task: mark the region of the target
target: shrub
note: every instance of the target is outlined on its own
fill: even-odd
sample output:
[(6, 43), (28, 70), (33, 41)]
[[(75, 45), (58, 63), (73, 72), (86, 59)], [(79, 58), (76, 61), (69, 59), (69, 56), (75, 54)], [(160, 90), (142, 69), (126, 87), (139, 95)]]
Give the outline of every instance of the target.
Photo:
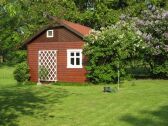
[(159, 78), (163, 79), (168, 78), (168, 61), (165, 61), (165, 63), (158, 65), (157, 65), (153, 68), (152, 75), (153, 73), (153, 78)]
[(15, 69), (14, 72), (14, 77), (17, 82), (21, 82), (22, 83), (28, 81), (30, 77), (29, 73), (29, 69), (27, 63), (25, 62), (21, 62), (23, 63), (18, 64)]
[(137, 66), (127, 68), (127, 73), (128, 73), (134, 78), (150, 78), (151, 76), (150, 71), (150, 67), (148, 66), (147, 68), (145, 65), (141, 66), (135, 65)]
[(96, 83), (106, 83), (117, 82), (117, 76), (118, 78), (117, 72), (119, 68), (120, 73), (120, 77), (123, 79), (128, 76), (127, 75), (126, 70), (127, 64), (128, 64), (132, 61), (135, 56), (139, 56), (137, 53), (139, 49), (141, 49), (143, 45), (143, 41), (139, 38), (131, 28), (129, 23), (128, 23), (124, 21), (121, 21), (114, 25), (105, 28), (101, 28), (100, 31), (93, 31), (90, 35), (85, 38), (86, 42), (83, 52), (88, 58), (89, 59), (86, 68), (89, 72), (88, 71), (87, 77), (91, 82)]

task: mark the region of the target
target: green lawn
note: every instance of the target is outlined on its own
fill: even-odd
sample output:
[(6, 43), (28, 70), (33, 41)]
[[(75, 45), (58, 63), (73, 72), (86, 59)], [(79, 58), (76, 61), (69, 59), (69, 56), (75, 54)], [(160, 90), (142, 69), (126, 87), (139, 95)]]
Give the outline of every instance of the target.
[(16, 81), (14, 81), (13, 77), (13, 73), (14, 67), (2, 66), (4, 67), (0, 66), (0, 88), (9, 86), (13, 86), (16, 85)]
[[(51, 85), (45, 86), (27, 85), (23, 85), (19, 86), (12, 78), (12, 74), (13, 68), (5, 67), (0, 67), (0, 126), (168, 126), (168, 80), (137, 80), (134, 85), (131, 81), (123, 84), (119, 92), (113, 93), (102, 93), (103, 85), (91, 86), (63, 86)], [(115, 87), (115, 84), (110, 86)]]

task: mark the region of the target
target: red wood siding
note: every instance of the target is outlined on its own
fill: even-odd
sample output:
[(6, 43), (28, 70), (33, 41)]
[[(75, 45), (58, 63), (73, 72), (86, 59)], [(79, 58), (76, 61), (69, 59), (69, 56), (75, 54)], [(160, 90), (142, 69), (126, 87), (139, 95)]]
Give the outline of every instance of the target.
[(59, 28), (55, 28), (54, 31), (54, 37), (52, 38), (47, 38), (46, 36), (46, 32), (43, 32), (40, 36), (35, 39), (37, 40), (32, 41), (33, 43), (36, 42), (77, 42), (81, 41), (81, 38), (80, 38), (73, 33), (69, 31), (63, 27), (57, 27)]
[(86, 71), (84, 67), (82, 68), (67, 68), (67, 49), (82, 49), (84, 44), (83, 40), (82, 39), (71, 32), (64, 28), (58, 28), (54, 29), (54, 38), (46, 38), (46, 31), (37, 38), (27, 45), (28, 53), (28, 62), (30, 69), (31, 81), (36, 82), (38, 81), (38, 51), (41, 50), (57, 50), (57, 77), (58, 81), (63, 82), (85, 82), (86, 80)]

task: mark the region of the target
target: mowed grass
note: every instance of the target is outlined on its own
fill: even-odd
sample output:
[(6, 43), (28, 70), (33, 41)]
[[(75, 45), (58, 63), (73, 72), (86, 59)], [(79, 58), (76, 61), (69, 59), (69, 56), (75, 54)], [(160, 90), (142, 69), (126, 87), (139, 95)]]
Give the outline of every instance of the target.
[(14, 67), (4, 66), (0, 66), (0, 88), (4, 87), (5, 85), (5, 87), (13, 85), (16, 85), (16, 81), (13, 79), (13, 75)]
[[(142, 80), (130, 81), (123, 83), (119, 91), (114, 93), (103, 93), (102, 91), (104, 85), (76, 86), (67, 86), (49, 85), (45, 86), (27, 85), (17, 85), (15, 81), (13, 80), (12, 75), (13, 68), (7, 67), (0, 67), (0, 126), (168, 126), (168, 80)], [(109, 85), (115, 89), (116, 85)]]

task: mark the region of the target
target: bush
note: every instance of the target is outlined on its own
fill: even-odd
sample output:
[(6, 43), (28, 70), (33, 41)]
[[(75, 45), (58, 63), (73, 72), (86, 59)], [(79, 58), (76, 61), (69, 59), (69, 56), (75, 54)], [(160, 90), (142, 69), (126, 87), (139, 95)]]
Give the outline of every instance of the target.
[(15, 69), (14, 72), (14, 77), (17, 82), (21, 82), (22, 83), (28, 81), (30, 77), (29, 73), (29, 69), (27, 63), (25, 62), (21, 62), (23, 63), (18, 64)]
[(118, 68), (120, 72), (120, 77), (123, 79), (127, 77), (128, 76), (126, 72), (127, 64), (128, 64), (133, 60), (135, 56), (139, 56), (140, 55), (136, 53), (140, 50), (142, 46), (142, 41), (135, 33), (131, 28), (129, 23), (126, 23), (125, 21), (121, 21), (114, 25), (105, 28), (101, 28), (100, 31), (93, 31), (90, 35), (85, 38), (86, 41), (83, 52), (86, 57), (90, 60), (88, 60), (86, 68), (88, 72), (87, 77), (91, 82), (96, 83), (116, 83), (118, 79)]
[(168, 77), (168, 61), (166, 61), (163, 63), (158, 65), (154, 65), (156, 66), (152, 69), (152, 74), (153, 78), (167, 79)]
[(128, 73), (134, 78), (150, 78), (151, 76), (150, 72), (150, 68), (145, 66), (133, 66), (135, 67), (131, 67), (127, 68), (127, 73)]

